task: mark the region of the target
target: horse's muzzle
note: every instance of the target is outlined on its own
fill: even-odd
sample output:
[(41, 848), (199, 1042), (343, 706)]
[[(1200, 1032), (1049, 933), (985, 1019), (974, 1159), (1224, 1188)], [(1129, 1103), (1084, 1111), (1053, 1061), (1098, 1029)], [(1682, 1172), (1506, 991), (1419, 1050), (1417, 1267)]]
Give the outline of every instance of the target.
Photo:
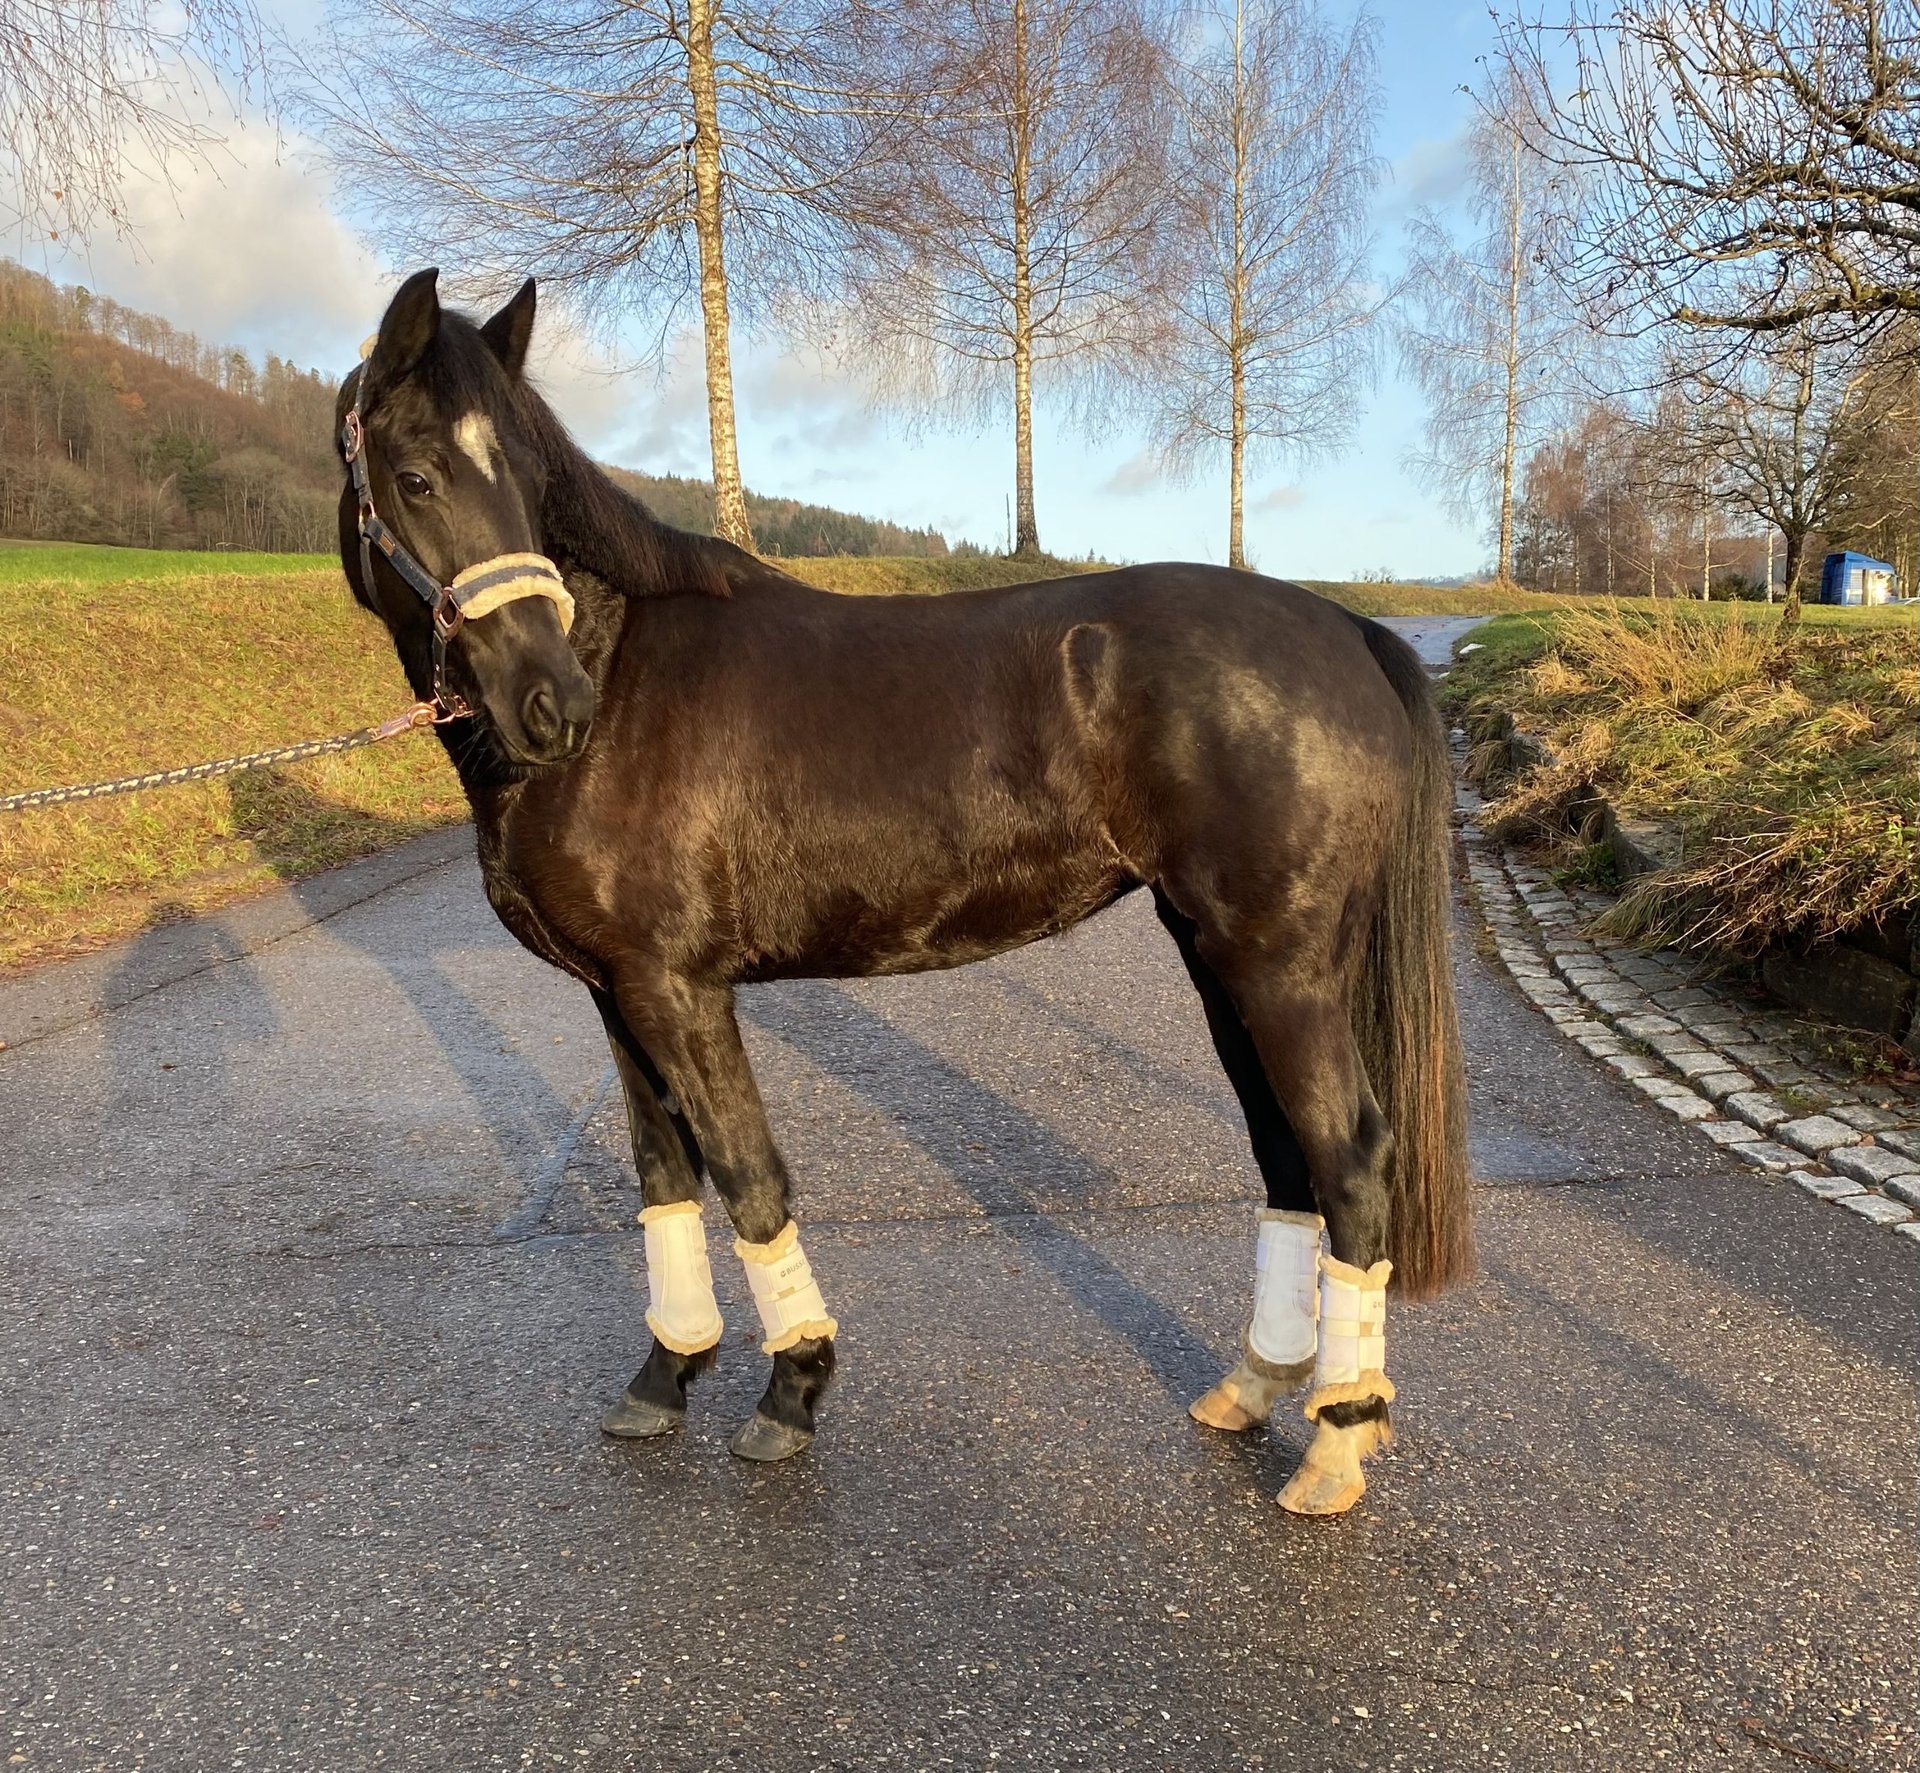
[(570, 682), (543, 679), (525, 692), (516, 711), (518, 732), (500, 734), (515, 762), (542, 765), (568, 761), (583, 748), (596, 708), (594, 688), (583, 672)]

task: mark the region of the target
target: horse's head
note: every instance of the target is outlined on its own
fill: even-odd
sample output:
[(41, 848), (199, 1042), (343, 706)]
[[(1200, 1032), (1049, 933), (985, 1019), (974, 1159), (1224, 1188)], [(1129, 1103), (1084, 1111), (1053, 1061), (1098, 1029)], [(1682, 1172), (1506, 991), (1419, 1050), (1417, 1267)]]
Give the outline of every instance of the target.
[(595, 691), (567, 639), (573, 606), (556, 569), (541, 555), (540, 515), (546, 468), (529, 419), (534, 396), (521, 379), (536, 306), (532, 280), (482, 327), (439, 306), (434, 270), (410, 277), (391, 301), (369, 354), (342, 386), (339, 407), (341, 454), (347, 476), (340, 507), (341, 562), (357, 599), (386, 621), (417, 694), (459, 698), (491, 731), (506, 762), (520, 768), (563, 762), (580, 751), (595, 710)]

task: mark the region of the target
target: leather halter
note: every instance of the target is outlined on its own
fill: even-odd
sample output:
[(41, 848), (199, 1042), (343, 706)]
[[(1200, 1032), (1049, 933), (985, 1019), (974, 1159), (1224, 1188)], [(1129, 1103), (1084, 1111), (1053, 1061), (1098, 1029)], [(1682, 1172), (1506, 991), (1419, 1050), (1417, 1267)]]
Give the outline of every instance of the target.
[(372, 495), (366, 448), (367, 439), (357, 394), (342, 423), (341, 444), (357, 505), (363, 581), (371, 597), (373, 550), (377, 547), (398, 575), (428, 607), (433, 620), (433, 667), (431, 707), (436, 723), (472, 717), (473, 711), (459, 694), (446, 688), (445, 671), (448, 645), (470, 617), (474, 620), (519, 597), (539, 595), (554, 602), (564, 629), (570, 629), (575, 606), (558, 569), (546, 557), (524, 554), (498, 556), (461, 571), (450, 584), (443, 584), (422, 565), (378, 515)]

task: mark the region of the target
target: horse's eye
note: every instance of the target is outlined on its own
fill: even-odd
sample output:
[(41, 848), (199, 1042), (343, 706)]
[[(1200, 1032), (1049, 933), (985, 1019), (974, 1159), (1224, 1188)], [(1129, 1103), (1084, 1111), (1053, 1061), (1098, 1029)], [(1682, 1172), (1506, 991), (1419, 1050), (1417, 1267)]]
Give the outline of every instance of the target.
[(423, 475), (412, 471), (402, 471), (396, 475), (397, 485), (403, 494), (412, 498), (420, 498), (428, 496), (431, 490), (430, 484)]

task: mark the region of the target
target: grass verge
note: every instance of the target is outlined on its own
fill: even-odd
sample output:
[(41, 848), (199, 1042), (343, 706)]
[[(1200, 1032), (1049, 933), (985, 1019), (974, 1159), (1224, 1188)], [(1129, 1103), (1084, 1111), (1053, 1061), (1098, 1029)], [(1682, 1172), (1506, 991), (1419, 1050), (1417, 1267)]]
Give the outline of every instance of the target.
[(937, 594), (957, 590), (983, 589), (1102, 570), (1101, 565), (1042, 557), (1030, 560), (971, 555), (939, 557), (871, 557), (777, 558), (769, 564), (819, 588), (849, 595)]
[(1588, 787), (1601, 791), (1623, 817), (1657, 820), (1683, 840), (1682, 862), (1631, 884), (1608, 920), (1617, 932), (1673, 944), (1750, 954), (1782, 941), (1823, 939), (1875, 927), (1893, 934), (1920, 910), (1920, 755), (1913, 715), (1920, 699), (1914, 611), (1808, 608), (1797, 632), (1782, 633), (1778, 612), (1741, 605), (1587, 605), (1540, 616), (1505, 616), (1479, 630), (1444, 692), (1457, 714), (1496, 702), (1545, 739), (1557, 759), (1489, 806), (1488, 823), (1511, 834), (1548, 830)]
[[(353, 607), (336, 567), (280, 557), (265, 571), (125, 577), (114, 583), (80, 577), (0, 580), (0, 791), (101, 779), (287, 743), (369, 724), (404, 706), (408, 692), (384, 630)], [(465, 817), (465, 801), (436, 741), (411, 735), (378, 747), (224, 781), (183, 785), (102, 801), (0, 816), (0, 968), (97, 945), (167, 916), (211, 907)]]
[(1568, 599), (1492, 582), (1460, 586), (1436, 587), (1414, 582), (1361, 582), (1297, 580), (1302, 585), (1361, 614), (1372, 616), (1452, 616), (1555, 611), (1568, 607)]
[(152, 581), (239, 574), (274, 577), (335, 569), (331, 555), (297, 555), (242, 552), (144, 549), (94, 544), (0, 540), (0, 587), (53, 582), (92, 586), (117, 584), (131, 580)]

